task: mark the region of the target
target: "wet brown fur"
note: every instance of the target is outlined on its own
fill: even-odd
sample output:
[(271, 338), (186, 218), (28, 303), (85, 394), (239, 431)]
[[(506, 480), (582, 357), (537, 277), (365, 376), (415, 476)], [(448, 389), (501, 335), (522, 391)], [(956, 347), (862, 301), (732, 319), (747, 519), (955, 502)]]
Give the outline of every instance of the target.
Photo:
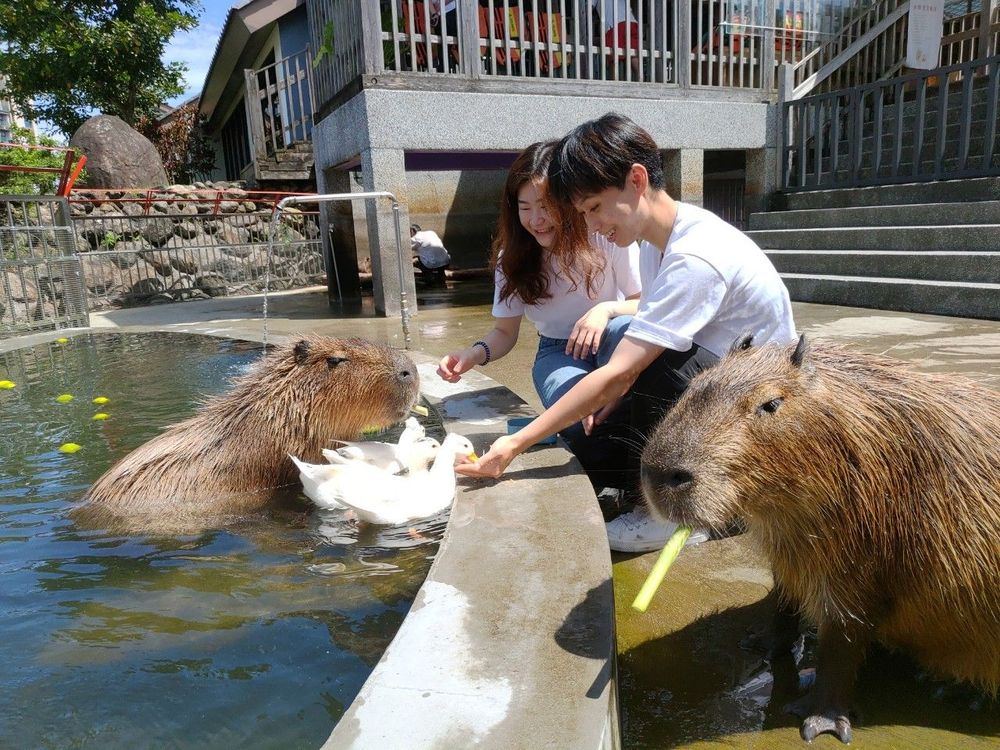
[(321, 449), (339, 439), (356, 440), (365, 427), (390, 425), (406, 417), (418, 394), (417, 370), (410, 358), (383, 345), (356, 338), (343, 340), (313, 336), (277, 348), (248, 373), (235, 380), (229, 391), (207, 401), (193, 417), (172, 426), (116, 463), (90, 488), (82, 511), (93, 519), (107, 514), (157, 528), (185, 527), (191, 521), (253, 513), (264, 508), (280, 487), (296, 482), (297, 473), (288, 453), (311, 462), (321, 461)]
[[(933, 671), (976, 683), (995, 694), (1000, 686), (1000, 393), (956, 375), (918, 373), (892, 358), (855, 352), (818, 342), (804, 349), (798, 366), (794, 347), (766, 346), (733, 351), (715, 367), (698, 376), (652, 436), (643, 455), (646, 496), (655, 512), (687, 525), (720, 527), (740, 515), (772, 564), (776, 581), (807, 617), (820, 626), (820, 650), (825, 636), (832, 643), (873, 637), (906, 650)], [(670, 486), (683, 478), (676, 470), (688, 471), (693, 480), (686, 488)], [(762, 406), (783, 399), (773, 414)]]

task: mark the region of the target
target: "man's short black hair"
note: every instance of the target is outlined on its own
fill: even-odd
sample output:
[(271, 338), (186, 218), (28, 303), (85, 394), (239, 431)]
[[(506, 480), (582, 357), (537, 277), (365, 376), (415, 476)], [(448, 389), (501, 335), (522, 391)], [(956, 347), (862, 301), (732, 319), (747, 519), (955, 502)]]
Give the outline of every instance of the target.
[(622, 190), (633, 164), (641, 164), (647, 171), (651, 188), (662, 190), (665, 185), (661, 156), (657, 145), (650, 134), (627, 117), (614, 113), (608, 113), (600, 118), (579, 125), (558, 143), (547, 172), (549, 194), (560, 203), (569, 204), (612, 187)]

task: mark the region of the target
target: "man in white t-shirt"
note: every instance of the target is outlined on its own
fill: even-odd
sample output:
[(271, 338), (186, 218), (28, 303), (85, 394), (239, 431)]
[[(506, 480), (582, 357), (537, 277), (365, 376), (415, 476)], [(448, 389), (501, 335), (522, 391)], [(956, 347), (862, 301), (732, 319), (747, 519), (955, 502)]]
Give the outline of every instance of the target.
[[(632, 427), (646, 436), (698, 372), (714, 364), (743, 333), (753, 333), (755, 343), (790, 343), (797, 337), (787, 290), (770, 261), (749, 238), (708, 211), (675, 201), (666, 192), (659, 148), (649, 134), (627, 118), (612, 113), (577, 127), (560, 142), (548, 171), (549, 196), (583, 213), (590, 231), (597, 231), (618, 246), (640, 241), (640, 275), (642, 290), (637, 314), (607, 364), (591, 372), (526, 428), (497, 440), (479, 462), (458, 468), (465, 475), (499, 477), (517, 454), (566, 425), (589, 417), (599, 423), (608, 417), (605, 407), (632, 390)], [(660, 548), (676, 527), (655, 520), (642, 505), (607, 524), (611, 548), (620, 551), (646, 551)]]
[(422, 230), (418, 224), (412, 224), (410, 228), (411, 242), (411, 249), (413, 253), (413, 262), (427, 280), (433, 283), (445, 283), (445, 271), (450, 264), (451, 258), (439, 235), (432, 230)]

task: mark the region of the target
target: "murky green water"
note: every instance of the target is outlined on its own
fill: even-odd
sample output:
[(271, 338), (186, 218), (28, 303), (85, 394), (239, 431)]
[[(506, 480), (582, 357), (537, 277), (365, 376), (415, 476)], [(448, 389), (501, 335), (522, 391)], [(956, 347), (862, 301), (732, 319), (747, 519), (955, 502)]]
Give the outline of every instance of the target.
[[(662, 750), (669, 747), (687, 750), (802, 750), (808, 747), (835, 749), (848, 747), (831, 735), (821, 735), (810, 746), (799, 738), (799, 720), (785, 711), (786, 705), (803, 695), (803, 683), (816, 663), (814, 632), (809, 629), (802, 648), (772, 660), (765, 656), (764, 646), (772, 633), (776, 601), (768, 568), (742, 536), (684, 548), (645, 614), (632, 609), (631, 602), (657, 555), (615, 556), (614, 570), (622, 744), (627, 750)], [(871, 750), (1000, 750), (1000, 702), (969, 686), (933, 677), (905, 656), (872, 646), (858, 677), (853, 704), (854, 739), (851, 746)]]
[[(87, 487), (118, 458), (195, 410), (199, 397), (218, 392), (260, 354), (257, 347), (180, 334), (104, 335), (78, 337), (0, 355), (0, 379), (14, 380), (18, 387), (0, 392), (0, 665), (0, 748), (313, 748), (320, 745), (356, 694), (395, 633), (426, 574), (444, 529), (443, 519), (433, 519), (416, 531), (361, 526), (340, 514), (321, 515), (294, 491), (270, 517), (241, 527), (182, 537), (119, 536), (77, 527), (67, 513)], [(69, 440), (83, 446), (75, 455), (60, 454), (58, 447)], [(104, 407), (91, 403), (100, 394), (111, 399)], [(75, 396), (69, 404), (55, 401), (64, 392)], [(110, 414), (106, 421), (91, 420), (98, 411)]]

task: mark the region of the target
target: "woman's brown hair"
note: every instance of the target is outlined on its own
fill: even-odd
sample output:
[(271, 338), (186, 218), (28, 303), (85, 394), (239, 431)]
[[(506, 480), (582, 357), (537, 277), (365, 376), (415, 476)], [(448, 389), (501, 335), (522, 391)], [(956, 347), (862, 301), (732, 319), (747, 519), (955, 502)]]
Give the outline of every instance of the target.
[(504, 279), (500, 292), (501, 301), (516, 294), (526, 305), (533, 305), (550, 298), (548, 266), (551, 258), (551, 268), (571, 282), (573, 290), (582, 282), (589, 295), (594, 296), (606, 265), (604, 253), (589, 243), (584, 221), (571, 207), (550, 204), (547, 209), (556, 229), (556, 239), (549, 249), (542, 248), (520, 222), (518, 207), (518, 193), (525, 184), (534, 183), (544, 192), (546, 175), (556, 141), (533, 143), (519, 155), (511, 166), (503, 189), (497, 233), (492, 243), (491, 268), (499, 268)]

